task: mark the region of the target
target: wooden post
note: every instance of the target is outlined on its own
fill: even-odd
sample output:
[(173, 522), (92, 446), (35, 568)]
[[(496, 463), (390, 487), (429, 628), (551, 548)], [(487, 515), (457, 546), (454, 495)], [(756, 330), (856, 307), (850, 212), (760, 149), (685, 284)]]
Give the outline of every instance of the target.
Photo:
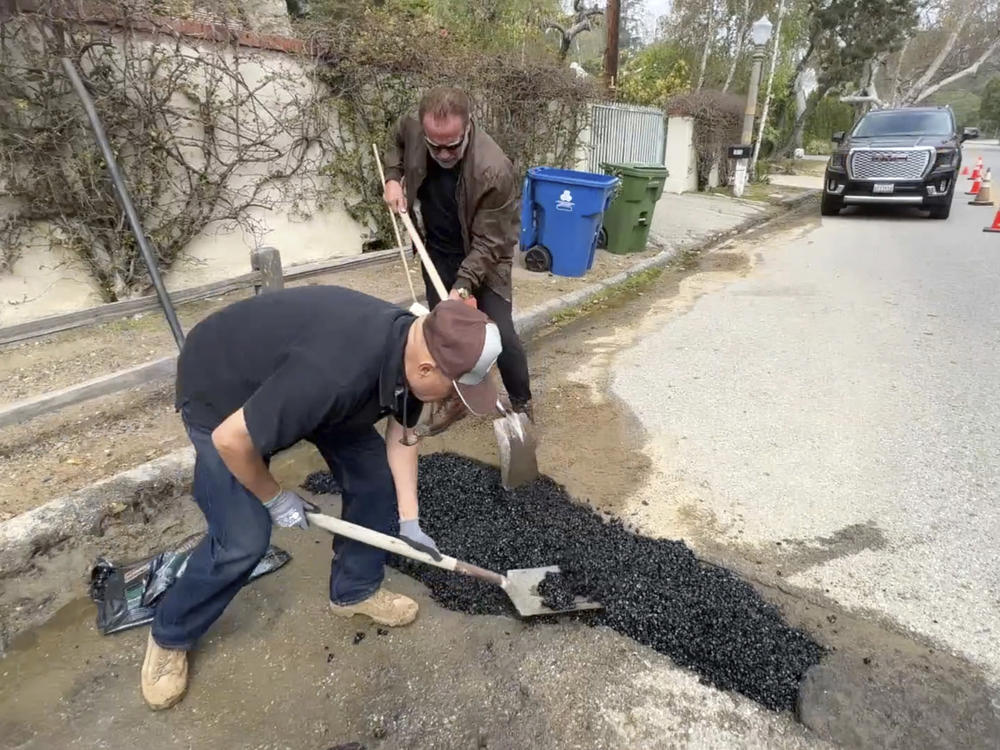
[(620, 0), (608, 0), (605, 14), (607, 38), (604, 63), (605, 83), (609, 91), (613, 93), (617, 86), (618, 80), (620, 7)]
[(280, 290), (283, 288), (283, 273), (280, 255), (278, 249), (267, 247), (255, 249), (251, 254), (252, 269), (260, 273), (261, 277), (260, 281), (254, 285), (255, 294)]

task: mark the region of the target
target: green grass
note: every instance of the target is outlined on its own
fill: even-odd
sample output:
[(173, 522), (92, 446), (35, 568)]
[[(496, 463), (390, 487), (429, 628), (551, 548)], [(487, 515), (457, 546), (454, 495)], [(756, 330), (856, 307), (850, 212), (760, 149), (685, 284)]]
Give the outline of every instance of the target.
[(579, 305), (567, 309), (555, 315), (550, 322), (550, 326), (559, 327), (567, 324), (579, 318), (592, 313), (612, 303), (622, 302), (639, 294), (660, 278), (664, 269), (658, 267), (645, 270), (634, 275), (622, 282), (603, 290)]

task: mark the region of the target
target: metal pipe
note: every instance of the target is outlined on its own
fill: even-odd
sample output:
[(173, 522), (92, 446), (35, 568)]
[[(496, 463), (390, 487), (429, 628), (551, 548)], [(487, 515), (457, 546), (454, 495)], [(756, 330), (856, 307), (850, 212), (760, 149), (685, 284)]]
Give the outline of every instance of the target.
[(184, 334), (171, 301), (162, 281), (155, 258), (148, 244), (141, 222), (128, 194), (126, 187), (93, 101), (71, 60), (64, 57), (61, 63), (75, 91), (82, 102), (97, 142), (101, 150), (119, 201), (126, 214), (165, 316), (177, 345), (180, 350), (184, 343)]

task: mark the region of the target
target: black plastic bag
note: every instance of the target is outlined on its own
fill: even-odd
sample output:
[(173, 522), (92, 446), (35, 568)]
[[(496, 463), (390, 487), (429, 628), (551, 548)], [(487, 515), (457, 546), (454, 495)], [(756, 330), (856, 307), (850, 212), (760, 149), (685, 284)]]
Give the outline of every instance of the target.
[[(97, 606), (97, 627), (106, 635), (147, 624), (152, 621), (157, 603), (168, 588), (183, 575), (189, 555), (201, 539), (201, 535), (194, 535), (184, 540), (176, 548), (128, 565), (115, 565), (102, 557), (97, 560), (91, 572), (89, 595)], [(291, 559), (290, 554), (271, 544), (264, 556), (250, 574), (248, 582), (280, 568)]]

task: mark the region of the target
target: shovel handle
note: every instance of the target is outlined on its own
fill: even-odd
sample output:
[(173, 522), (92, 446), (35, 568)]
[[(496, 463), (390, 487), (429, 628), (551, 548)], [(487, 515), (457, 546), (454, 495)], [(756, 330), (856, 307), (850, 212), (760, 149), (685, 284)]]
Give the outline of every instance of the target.
[(485, 580), (506, 589), (507, 578), (501, 574), (458, 560), (453, 557), (442, 555), (440, 561), (427, 553), (415, 549), (401, 539), (324, 514), (307, 512), (306, 517), (310, 524), (335, 534), (347, 537), (378, 548), (430, 565)]
[(505, 589), (509, 580), (505, 576), (469, 563), (464, 562), (456, 559), (453, 571), (466, 575), (490, 582)]
[(310, 524), (334, 534), (346, 537), (380, 549), (430, 565), (448, 570), (455, 570), (458, 562), (455, 558), (443, 555), (440, 560), (425, 552), (415, 549), (399, 538), (378, 532), (363, 526), (357, 525), (329, 515), (307, 512), (306, 517)]
[(429, 255), (423, 242), (413, 224), (412, 220), (407, 212), (402, 212), (399, 215), (420, 257), (440, 299), (444, 300), (448, 298), (449, 294)]

